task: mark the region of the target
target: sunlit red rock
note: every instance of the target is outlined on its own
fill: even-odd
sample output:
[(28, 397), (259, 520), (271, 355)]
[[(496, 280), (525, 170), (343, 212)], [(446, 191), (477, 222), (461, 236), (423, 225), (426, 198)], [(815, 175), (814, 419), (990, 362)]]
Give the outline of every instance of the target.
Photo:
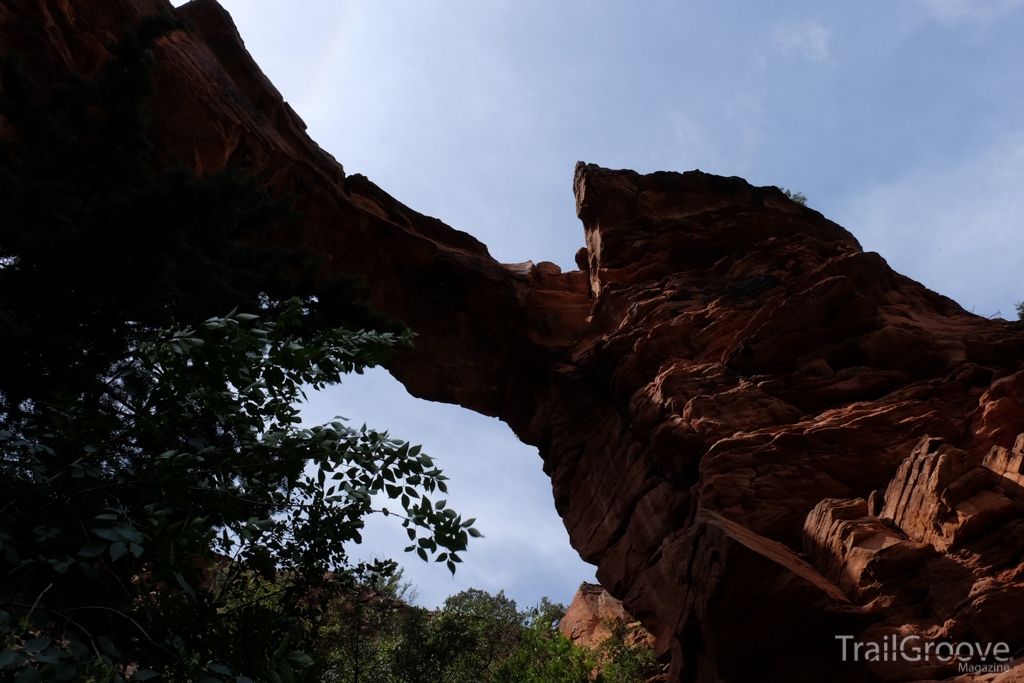
[[(772, 188), (696, 172), (643, 174), (578, 164), (573, 183), (586, 246), (576, 257), (582, 270), (564, 273), (550, 263), (499, 264), (475, 238), (407, 208), (362, 176), (351, 176), (304, 133), (304, 125), (251, 59), (227, 14), (213, 0), (196, 0), (175, 11), (194, 22), (194, 33), (175, 32), (160, 42), (153, 128), (160, 146), (204, 173), (231, 165), (259, 177), (274, 194), (295, 193), (304, 221), (277, 240), (308, 245), (326, 255), (326, 269), (362, 275), (374, 306), (407, 322), (418, 334), (416, 346), (390, 368), (415, 396), (450, 402), (505, 420), (523, 441), (538, 446), (556, 507), (580, 556), (596, 565), (601, 584), (654, 634), (673, 681), (874, 681), (992, 679), (934, 661), (843, 659), (839, 635), (878, 645), (890, 637), (1006, 644), (1011, 657), (1024, 654), (1024, 521), (1020, 505), (1024, 388), (1024, 324), (974, 316), (950, 300), (892, 271), (879, 254), (865, 253), (851, 233)], [(0, 49), (18, 48), (38, 77), (50, 82), (72, 69), (91, 74), (103, 61), (106, 42), (143, 14), (171, 7), (163, 0), (0, 0)]]
[(623, 608), (621, 602), (615, 599), (598, 584), (582, 583), (558, 626), (560, 632), (580, 647), (595, 647), (612, 636), (612, 628), (616, 623), (628, 621), (630, 618)]

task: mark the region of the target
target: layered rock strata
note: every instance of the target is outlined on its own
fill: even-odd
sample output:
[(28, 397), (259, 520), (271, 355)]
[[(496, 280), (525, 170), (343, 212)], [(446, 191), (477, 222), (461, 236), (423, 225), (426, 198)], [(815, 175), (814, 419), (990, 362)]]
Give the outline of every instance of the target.
[(195, 0), (174, 11), (165, 0), (0, 0), (0, 51), (16, 48), (43, 81), (99, 68), (109, 40), (142, 15), (165, 9), (190, 19), (196, 29), (161, 39), (153, 127), (161, 149), (193, 164), (200, 173), (233, 165), (261, 178), (272, 193), (295, 193), (304, 220), (277, 240), (308, 245), (326, 255), (326, 269), (364, 276), (373, 305), (407, 322), (419, 335), (416, 346), (389, 368), (415, 396), (454, 403), (505, 420), (522, 440), (538, 447), (558, 511), (581, 558), (596, 565), (600, 582), (653, 634), (673, 681), (819, 681), (990, 680), (992, 675), (960, 670), (961, 662), (891, 656), (890, 642), (990, 644), (1008, 659), (1024, 653), (1024, 520), (1021, 503), (1024, 415), (1024, 325), (970, 315), (952, 301), (892, 271), (880, 255), (863, 251), (851, 233), (772, 188), (697, 172), (641, 174), (578, 164), (573, 186), (587, 246), (576, 256), (580, 270), (563, 274), (553, 263), (499, 264), (476, 239), (403, 206), (363, 176), (350, 176), (305, 134), (303, 124), (250, 58), (229, 17), (213, 0)]

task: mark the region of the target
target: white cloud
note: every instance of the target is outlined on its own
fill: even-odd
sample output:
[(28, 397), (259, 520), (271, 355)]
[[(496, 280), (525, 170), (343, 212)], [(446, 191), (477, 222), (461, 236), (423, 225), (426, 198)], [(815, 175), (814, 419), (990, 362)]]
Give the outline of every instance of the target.
[(999, 312), (1003, 318), (1015, 319), (1014, 303), (1024, 299), (1024, 287), (1018, 274), (1024, 269), (1024, 136), (1024, 130), (998, 139), (988, 148), (957, 163), (938, 161), (883, 185), (877, 185), (850, 198), (845, 206), (831, 212), (836, 220), (852, 231), (861, 241), (865, 249), (880, 252), (896, 270), (953, 299), (969, 310), (988, 317)]
[(773, 46), (785, 53), (796, 53), (813, 62), (823, 62), (829, 58), (829, 47), (830, 33), (817, 19), (808, 19), (798, 22), (794, 22), (776, 25), (773, 30), (772, 39)]
[(988, 22), (999, 16), (1007, 13), (1024, 4), (1024, 0), (918, 0), (930, 17), (949, 25), (968, 22)]

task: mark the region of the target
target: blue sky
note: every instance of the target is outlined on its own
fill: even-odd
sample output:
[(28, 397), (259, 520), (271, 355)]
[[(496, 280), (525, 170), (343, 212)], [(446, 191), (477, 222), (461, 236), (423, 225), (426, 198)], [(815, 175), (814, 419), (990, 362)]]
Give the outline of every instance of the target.
[[(221, 0), (234, 17), (251, 53), (308, 125), (311, 136), (342, 162), (348, 173), (363, 173), (406, 205), (479, 237), (502, 262), (550, 260), (569, 270), (583, 237), (570, 190), (576, 160), (637, 171), (699, 169), (804, 192), (811, 206), (851, 230), (868, 250), (878, 251), (893, 267), (981, 314), (1015, 318), (1014, 303), (1024, 298), (1024, 56), (1024, 0), (697, 1), (641, 0)], [(373, 373), (313, 399), (306, 416), (314, 421), (340, 414), (424, 444), (452, 477), (452, 505), (476, 518), (487, 538), (472, 548), (454, 581), (442, 568), (408, 560), (408, 572), (428, 607), (467, 586), (505, 591), (526, 605), (545, 595), (567, 603), (580, 580), (592, 579), (593, 569), (576, 558), (556, 515), (536, 451), (524, 446), (501, 424), (459, 409), (410, 399), (387, 374)], [(401, 539), (375, 520), (367, 543), (353, 554), (400, 554)]]

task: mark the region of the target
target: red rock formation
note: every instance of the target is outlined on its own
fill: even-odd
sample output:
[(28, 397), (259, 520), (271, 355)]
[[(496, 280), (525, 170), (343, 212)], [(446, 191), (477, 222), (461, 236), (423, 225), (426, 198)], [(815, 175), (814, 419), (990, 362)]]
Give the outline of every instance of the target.
[[(959, 664), (888, 656), (892, 637), (918, 642), (1004, 643), (1009, 657), (1024, 649), (1024, 522), (1019, 501), (1024, 420), (1024, 324), (980, 318), (890, 269), (880, 255), (863, 252), (851, 233), (773, 189), (697, 172), (642, 175), (578, 164), (573, 185), (588, 247), (576, 257), (583, 270), (564, 274), (553, 264), (499, 265), (475, 238), (408, 209), (361, 176), (352, 176), (305, 135), (301, 121), (251, 60), (226, 13), (212, 0), (195, 0), (176, 11), (196, 24), (194, 34), (176, 33), (162, 40), (153, 127), (161, 146), (205, 171), (231, 165), (262, 177), (274, 193), (296, 192), (305, 219), (281, 241), (306, 243), (327, 255), (329, 268), (364, 275), (373, 305), (406, 321), (421, 336), (391, 369), (414, 395), (458, 404), (505, 420), (524, 441), (537, 445), (552, 483), (555, 504), (581, 557), (597, 565), (600, 582), (655, 635), (673, 681), (843, 681), (953, 679)], [(72, 68), (89, 74), (103, 61), (105, 44), (126, 23), (169, 5), (163, 0), (0, 0), (0, 49), (19, 48), (40, 77), (51, 80)]]
[(596, 647), (613, 635), (609, 626), (619, 622), (630, 620), (630, 615), (623, 609), (621, 601), (615, 599), (599, 585), (586, 583), (581, 584), (558, 627), (561, 633), (577, 645), (584, 647)]
[[(596, 677), (608, 663), (609, 658), (614, 656), (614, 647), (623, 645), (629, 648), (642, 648), (649, 651), (654, 648), (654, 638), (626, 612), (621, 603), (599, 585), (584, 582), (580, 586), (559, 625), (559, 631), (575, 645), (590, 649), (596, 656), (597, 664), (592, 677)], [(664, 683), (667, 675), (662, 671), (651, 676), (646, 683)]]

